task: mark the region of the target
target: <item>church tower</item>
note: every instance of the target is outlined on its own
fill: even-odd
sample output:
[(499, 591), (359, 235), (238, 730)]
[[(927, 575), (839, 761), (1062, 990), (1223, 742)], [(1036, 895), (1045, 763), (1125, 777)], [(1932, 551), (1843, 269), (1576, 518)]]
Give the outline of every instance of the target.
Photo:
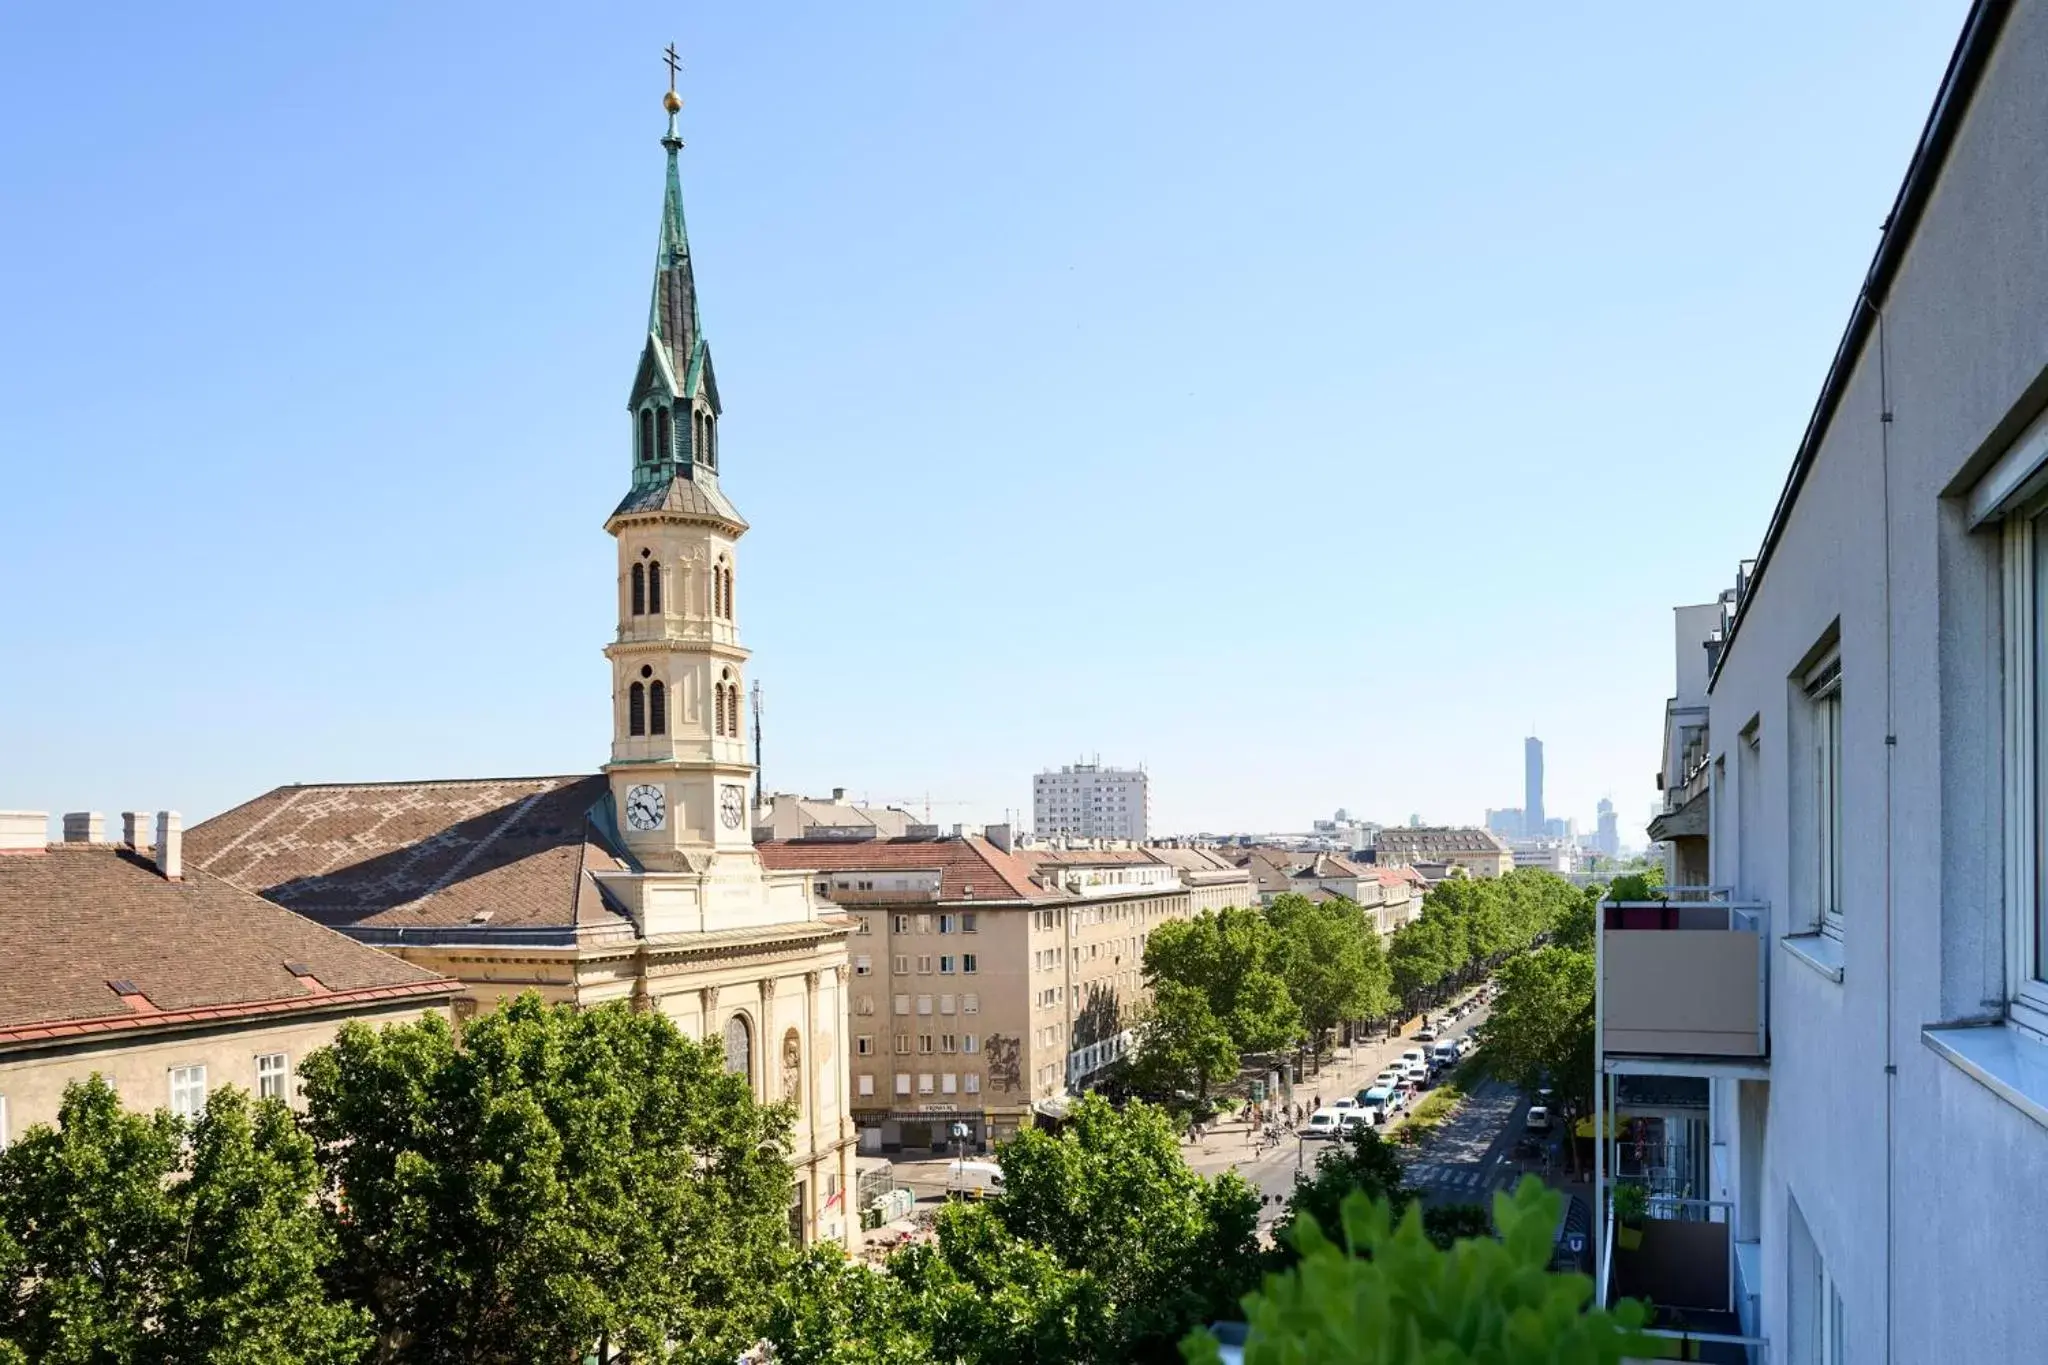
[(628, 399), (631, 487), (605, 524), (617, 542), (617, 633), (605, 650), (612, 671), (613, 735), (608, 773), (617, 828), (630, 854), (647, 870), (710, 877), (724, 893), (702, 896), (699, 908), (759, 890), (761, 870), (752, 848), (749, 758), (742, 715), (746, 661), (737, 626), (736, 544), (748, 526), (718, 486), (718, 431), (721, 409), (709, 348), (702, 332), (679, 181), (677, 116), (682, 104), (672, 86), (667, 95), (666, 178), (648, 328)]

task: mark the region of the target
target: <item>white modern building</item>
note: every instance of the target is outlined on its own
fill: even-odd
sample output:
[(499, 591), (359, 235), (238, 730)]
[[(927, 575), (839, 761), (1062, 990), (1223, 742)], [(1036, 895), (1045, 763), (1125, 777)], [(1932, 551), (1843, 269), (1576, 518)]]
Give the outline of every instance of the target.
[(1062, 766), (1058, 771), (1043, 771), (1034, 778), (1034, 831), (1046, 837), (1127, 840), (1140, 843), (1148, 837), (1149, 811), (1148, 775), (1141, 769), (1122, 769), (1093, 763)]
[[(1667, 1214), (1699, 1214), (1668, 1248), (1692, 1241), (1706, 1298), (1725, 1274), (1750, 1358), (1776, 1365), (2048, 1359), (2048, 995), (2048, 727), (2048, 296), (2048, 2), (1973, 4), (1753, 567), (1724, 599), (1709, 650), (1699, 749), (1665, 784), (1695, 832), (1712, 890), (1690, 904), (1610, 910), (1600, 936), (1599, 1036), (1608, 1080), (1658, 1117), (1647, 1163), (1623, 1142), (1602, 1145), (1603, 1176), (1635, 1159)], [(1603, 1238), (1601, 1270), (1620, 1291), (1630, 1253)]]

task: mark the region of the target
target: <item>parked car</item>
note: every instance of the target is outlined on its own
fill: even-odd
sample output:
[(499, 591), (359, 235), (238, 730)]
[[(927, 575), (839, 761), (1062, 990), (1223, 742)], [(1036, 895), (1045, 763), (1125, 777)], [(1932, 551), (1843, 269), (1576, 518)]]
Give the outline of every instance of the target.
[(1415, 1041), (1426, 1044), (1435, 1042), (1439, 1035), (1435, 1028), (1426, 1026), (1417, 1031), (1413, 1036)]
[(1358, 1106), (1343, 1111), (1340, 1116), (1340, 1134), (1347, 1136), (1355, 1131), (1368, 1130), (1383, 1120), (1378, 1117), (1378, 1111), (1362, 1106)]
[(1399, 1058), (1399, 1062), (1404, 1068), (1409, 1068), (1416, 1063), (1422, 1063), (1426, 1065), (1428, 1055), (1425, 1049), (1417, 1046), (1404, 1051)]
[(1333, 1138), (1341, 1131), (1341, 1112), (1335, 1109), (1322, 1109), (1313, 1114), (1301, 1131), (1302, 1136), (1308, 1138)]
[(1525, 1120), (1525, 1129), (1532, 1133), (1549, 1133), (1552, 1125), (1549, 1109), (1544, 1105), (1532, 1105), (1528, 1111)]
[(1405, 1069), (1400, 1067), (1389, 1067), (1381, 1071), (1374, 1080), (1373, 1085), (1380, 1086), (1396, 1086), (1405, 1078)]
[(1382, 1123), (1403, 1105), (1398, 1090), (1383, 1086), (1375, 1086), (1362, 1092), (1359, 1097), (1360, 1109), (1373, 1113), (1375, 1123)]
[(1417, 1060), (1409, 1064), (1407, 1070), (1407, 1078), (1418, 1089), (1426, 1088), (1431, 1080), (1431, 1071), (1427, 1061)]
[(1337, 1097), (1330, 1102), (1329, 1108), (1341, 1111), (1355, 1106), (1359, 1102), (1353, 1097)]

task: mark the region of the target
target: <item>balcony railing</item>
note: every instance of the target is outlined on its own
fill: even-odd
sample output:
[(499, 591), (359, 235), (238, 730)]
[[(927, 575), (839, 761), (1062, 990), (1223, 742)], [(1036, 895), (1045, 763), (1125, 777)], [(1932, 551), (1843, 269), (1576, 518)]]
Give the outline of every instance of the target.
[(1641, 1299), (1651, 1306), (1650, 1334), (1670, 1346), (1661, 1358), (1763, 1365), (1767, 1358), (1766, 1340), (1744, 1332), (1740, 1282), (1730, 1220), (1734, 1208), (1723, 1200), (1652, 1198), (1646, 1218), (1632, 1228), (1618, 1228), (1611, 1200), (1602, 1226), (1599, 1298), (1608, 1305), (1626, 1296)]
[(1767, 1055), (1766, 905), (1705, 898), (1717, 894), (1706, 888), (1674, 888), (1668, 901), (1605, 903), (1600, 946), (1599, 983), (1603, 1049), (1607, 1054), (1759, 1059)]

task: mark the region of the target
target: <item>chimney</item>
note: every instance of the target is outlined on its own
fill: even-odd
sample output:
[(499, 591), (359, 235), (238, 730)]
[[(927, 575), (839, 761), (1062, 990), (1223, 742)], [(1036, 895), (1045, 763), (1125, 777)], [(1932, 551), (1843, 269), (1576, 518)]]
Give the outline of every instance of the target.
[(40, 811), (0, 811), (0, 853), (44, 852), (48, 843), (48, 814)]
[(63, 838), (65, 843), (104, 843), (104, 822), (100, 812), (73, 812), (63, 815)]
[(832, 790), (832, 800), (835, 804), (844, 802), (847, 788), (842, 787), (834, 787)]
[(987, 825), (984, 831), (984, 836), (990, 844), (1006, 853), (1013, 852), (1013, 835), (1012, 826), (1007, 823)]
[(121, 814), (122, 826), (122, 843), (133, 852), (146, 855), (153, 846), (150, 814), (145, 811), (126, 811)]
[(161, 874), (168, 880), (175, 881), (182, 880), (182, 839), (181, 816), (176, 811), (163, 811), (158, 813), (155, 839), (156, 863)]

